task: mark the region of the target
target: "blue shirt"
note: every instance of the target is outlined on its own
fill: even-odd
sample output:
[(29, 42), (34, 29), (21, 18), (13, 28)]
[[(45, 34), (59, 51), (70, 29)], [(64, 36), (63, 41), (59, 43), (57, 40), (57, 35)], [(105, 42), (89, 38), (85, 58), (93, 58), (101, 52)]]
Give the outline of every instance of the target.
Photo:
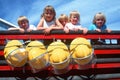
[[(99, 28), (94, 24), (93, 24), (89, 26), (89, 30), (95, 30)], [(107, 26), (106, 25), (102, 25), (104, 26), (100, 26), (102, 27), (98, 29), (102, 30), (106, 30)]]

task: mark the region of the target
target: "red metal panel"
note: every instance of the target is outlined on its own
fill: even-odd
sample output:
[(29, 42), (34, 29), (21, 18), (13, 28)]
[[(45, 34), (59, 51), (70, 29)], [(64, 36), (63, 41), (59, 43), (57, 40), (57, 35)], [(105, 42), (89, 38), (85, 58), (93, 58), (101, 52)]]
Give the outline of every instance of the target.
[(0, 66), (0, 71), (7, 71), (12, 70), (12, 67), (10, 66)]
[[(95, 65), (93, 64), (92, 63), (91, 68), (95, 69), (96, 67), (97, 69), (104, 68), (120, 68), (120, 63), (109, 63), (105, 64), (95, 64)], [(0, 71), (5, 71), (18, 70), (22, 70), (23, 67), (12, 69), (14, 68), (8, 65), (3, 65), (1, 66), (0, 67)], [(73, 64), (69, 65), (69, 69), (78, 69), (78, 65), (77, 64), (71, 65)], [(51, 66), (47, 68), (46, 69), (50, 71), (51, 70), (53, 70), (52, 66)], [(32, 69), (28, 66), (25, 67), (26, 70), (29, 70)]]
[(28, 35), (0, 35), (0, 39), (54, 39), (52, 38), (61, 39), (73, 39), (77, 37), (82, 37), (90, 39), (100, 39), (98, 38), (105, 39), (120, 39), (120, 35), (119, 37), (117, 34), (112, 35), (108, 34), (101, 35), (103, 34), (99, 35), (99, 34), (92, 35), (94, 34), (85, 34), (87, 35), (79, 34), (53, 34), (49, 35), (37, 34), (31, 34), (33, 35), (30, 34)]
[(109, 54), (107, 55), (112, 54), (120, 54), (120, 49), (107, 49), (103, 50), (94, 50), (94, 53), (97, 54), (104, 54), (102, 55), (107, 54)]
[(120, 68), (120, 63), (110, 63), (104, 64), (105, 63), (101, 64), (97, 64), (96, 63), (95, 68)]

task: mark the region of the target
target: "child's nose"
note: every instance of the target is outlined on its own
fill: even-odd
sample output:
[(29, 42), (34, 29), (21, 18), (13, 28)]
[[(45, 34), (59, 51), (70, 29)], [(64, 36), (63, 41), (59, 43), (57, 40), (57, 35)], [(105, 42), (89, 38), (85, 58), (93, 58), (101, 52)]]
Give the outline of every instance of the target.
[(66, 21), (62, 22), (65, 24), (66, 24)]
[(27, 24), (24, 23), (21, 25), (25, 26)]
[(76, 17), (73, 19), (78, 20), (78, 18)]
[(51, 14), (47, 14), (47, 16), (51, 16)]

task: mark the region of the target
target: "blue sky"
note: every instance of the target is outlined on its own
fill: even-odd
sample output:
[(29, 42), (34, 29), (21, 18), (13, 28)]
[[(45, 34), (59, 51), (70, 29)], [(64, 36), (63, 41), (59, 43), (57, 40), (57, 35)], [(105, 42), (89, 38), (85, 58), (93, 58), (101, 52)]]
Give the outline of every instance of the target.
[(113, 30), (115, 30), (120, 29), (120, 0), (85, 0), (87, 1), (81, 0), (0, 0), (0, 18), (4, 19), (14, 24), (15, 25), (17, 25), (17, 18), (22, 15), (23, 15), (27, 16), (30, 22), (30, 24), (37, 26), (38, 23), (40, 19), (40, 15), (42, 14), (43, 10), (46, 5), (52, 5), (55, 9), (57, 14), (56, 17), (58, 18), (59, 15), (63, 13), (69, 15), (69, 11), (70, 12), (74, 10), (75, 10), (79, 11), (80, 15), (81, 22), (80, 20), (81, 25), (88, 28), (89, 25), (91, 25), (93, 18), (94, 15), (98, 12), (102, 12), (106, 15), (107, 21), (106, 23), (109, 28)]

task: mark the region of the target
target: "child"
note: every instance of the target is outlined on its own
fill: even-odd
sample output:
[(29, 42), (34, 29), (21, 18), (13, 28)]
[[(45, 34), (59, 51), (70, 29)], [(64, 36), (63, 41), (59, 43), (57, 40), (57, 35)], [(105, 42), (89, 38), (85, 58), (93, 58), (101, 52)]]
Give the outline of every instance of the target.
[(110, 33), (111, 31), (112, 30), (108, 29), (105, 23), (106, 23), (106, 18), (104, 14), (100, 12), (98, 13), (94, 16), (93, 23), (93, 24), (89, 26), (89, 30), (94, 30), (98, 32), (100, 32), (104, 30), (108, 30), (106, 31)]
[(29, 19), (28, 21), (27, 17), (23, 16), (20, 16), (17, 21), (19, 26), (18, 28), (10, 28), (7, 30), (18, 30), (23, 33), (26, 31), (29, 32), (33, 30), (36, 30), (36, 27), (33, 25), (29, 25)]
[(57, 20), (59, 19), (56, 19), (56, 13), (54, 8), (50, 5), (49, 5), (45, 7), (43, 11), (42, 17), (38, 25), (37, 26), (37, 30), (44, 30), (42, 31), (46, 34), (49, 34), (51, 30), (58, 29), (63, 29), (63, 28), (62, 24)]
[(64, 28), (67, 22), (68, 24), (68, 16), (65, 14), (61, 14), (58, 19), (59, 21), (63, 26)]
[(69, 29), (70, 30), (77, 32), (78, 30), (82, 30), (84, 35), (85, 34), (86, 34), (88, 30), (85, 28), (83, 28), (79, 22), (80, 20), (80, 16), (79, 12), (75, 11), (73, 11), (70, 13), (69, 20), (70, 22), (65, 25), (64, 31), (67, 33), (69, 33)]
[[(93, 23), (93, 24), (89, 26), (89, 30), (94, 30), (98, 32), (99, 32), (106, 30), (109, 34), (111, 31), (111, 30), (107, 28), (107, 27), (105, 23), (106, 23), (106, 18), (104, 14), (100, 12), (98, 13), (94, 16)], [(92, 40), (92, 44), (105, 44), (105, 40)]]
[[(29, 25), (29, 19), (28, 21), (27, 17), (23, 16), (19, 16), (19, 17), (17, 21), (19, 26), (18, 28), (10, 28), (7, 30), (18, 30), (22, 33), (26, 32), (30, 32), (37, 29), (36, 28), (34, 25)], [(26, 46), (29, 42), (29, 40), (23, 40), (23, 41)]]
[[(59, 21), (63, 26), (64, 28), (67, 22), (68, 24), (68, 16), (65, 14), (61, 14), (58, 19)], [(66, 42), (65, 38), (64, 40), (62, 40), (65, 44)], [(61, 40), (58, 39), (57, 41), (61, 41)]]
[[(50, 5), (48, 5), (44, 8), (42, 16), (40, 17), (42, 17), (38, 25), (37, 26), (37, 30), (44, 30), (42, 31), (46, 34), (49, 34), (51, 30), (59, 29), (63, 29), (63, 28), (62, 24), (57, 20), (59, 19), (56, 19), (56, 14), (55, 9)], [(44, 40), (44, 44), (47, 45), (48, 45), (55, 40)]]

